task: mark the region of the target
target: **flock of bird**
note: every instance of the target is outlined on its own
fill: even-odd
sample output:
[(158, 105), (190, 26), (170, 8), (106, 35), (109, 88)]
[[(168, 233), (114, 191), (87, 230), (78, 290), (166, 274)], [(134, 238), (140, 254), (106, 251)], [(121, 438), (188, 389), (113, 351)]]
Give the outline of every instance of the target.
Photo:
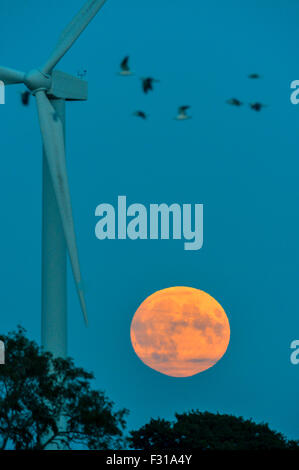
[[(252, 102), (254, 103), (249, 103), (250, 108), (255, 111), (259, 113), (262, 109), (263, 108), (268, 106), (259, 102)], [(227, 104), (238, 107), (242, 106), (244, 103), (238, 99), (236, 98), (232, 98), (228, 100), (227, 99)], [(254, 80), (260, 79), (261, 77), (260, 75), (256, 73), (253, 73), (249, 75), (248, 74), (248, 78)]]
[[(153, 77), (144, 77), (146, 78), (141, 78), (141, 82), (142, 90), (147, 95), (150, 91), (154, 91), (154, 84), (161, 82)], [(130, 76), (134, 75), (129, 65), (129, 56), (125, 56), (120, 64), (120, 68), (119, 75), (124, 76)], [(187, 113), (188, 109), (190, 109), (190, 105), (183, 105), (178, 108), (178, 113), (175, 119), (178, 120), (186, 120), (192, 118)], [(148, 114), (142, 110), (138, 110), (133, 113), (133, 115), (144, 120), (148, 119)]]
[[(154, 91), (154, 84), (159, 83), (159, 80), (151, 77), (141, 78), (142, 91), (146, 94), (150, 92)], [(118, 75), (125, 77), (134, 75), (129, 65), (129, 56), (127, 56), (120, 62), (120, 69)], [(173, 119), (180, 121), (191, 119), (191, 115), (188, 115), (188, 111), (191, 106), (187, 105), (183, 105), (178, 108), (178, 115)], [(21, 93), (21, 101), (24, 106), (28, 106), (30, 101), (30, 95), (31, 95), (29, 91), (25, 91)], [(256, 112), (260, 112), (266, 105), (259, 102), (249, 103), (250, 108)], [(243, 102), (236, 98), (231, 98), (225, 102), (232, 106), (239, 107), (243, 105)], [(148, 114), (142, 110), (135, 110), (133, 115), (141, 119), (145, 120), (148, 118)], [(87, 70), (81, 70), (77, 72), (77, 76), (83, 80), (87, 73)], [(248, 74), (248, 78), (254, 80), (260, 79), (261, 77), (258, 73), (253, 73), (249, 75)]]

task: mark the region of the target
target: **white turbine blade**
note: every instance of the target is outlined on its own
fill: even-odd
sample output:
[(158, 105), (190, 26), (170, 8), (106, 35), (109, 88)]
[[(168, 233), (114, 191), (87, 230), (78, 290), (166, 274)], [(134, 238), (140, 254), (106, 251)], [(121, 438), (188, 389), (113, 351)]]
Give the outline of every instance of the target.
[(50, 73), (55, 66), (71, 47), (77, 39), (97, 13), (101, 7), (105, 4), (107, 0), (88, 0), (87, 2), (67, 27), (66, 27), (61, 36), (56, 47), (47, 61), (42, 68), (42, 72), (46, 73), (46, 74)]
[(86, 325), (88, 321), (80, 271), (79, 261), (72, 212), (70, 195), (66, 168), (63, 126), (61, 121), (46, 95), (44, 91), (38, 91), (36, 95), (39, 118), (40, 125), (44, 148), (50, 172), (57, 201), (69, 254), (74, 277), (81, 306)]
[(0, 81), (4, 82), (5, 85), (23, 83), (25, 74), (23, 72), (16, 70), (4, 67), (0, 67)]

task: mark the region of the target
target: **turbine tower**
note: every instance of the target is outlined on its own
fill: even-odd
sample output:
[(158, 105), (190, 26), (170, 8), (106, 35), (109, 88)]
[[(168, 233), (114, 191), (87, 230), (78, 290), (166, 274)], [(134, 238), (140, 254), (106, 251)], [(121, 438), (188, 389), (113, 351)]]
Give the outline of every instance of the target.
[(87, 325), (87, 313), (81, 277), (72, 212), (65, 157), (65, 101), (78, 101), (87, 100), (87, 82), (54, 69), (58, 63), (78, 38), (107, 0), (89, 0), (62, 33), (56, 46), (45, 64), (26, 73), (0, 66), (0, 80), (6, 85), (24, 83), (36, 99), (39, 120), (43, 146), (43, 170), (42, 261), (42, 346), (56, 357), (67, 357), (67, 304), (66, 281), (66, 252), (68, 252), (81, 308), (85, 321)]

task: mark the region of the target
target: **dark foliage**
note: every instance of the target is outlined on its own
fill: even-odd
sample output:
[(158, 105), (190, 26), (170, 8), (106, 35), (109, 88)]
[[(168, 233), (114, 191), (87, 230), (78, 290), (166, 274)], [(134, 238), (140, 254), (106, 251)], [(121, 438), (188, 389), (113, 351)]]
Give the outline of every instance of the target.
[(66, 448), (72, 448), (75, 444), (91, 449), (98, 449), (119, 448), (122, 444), (122, 437), (127, 410), (114, 411), (112, 402), (100, 391), (93, 390), (90, 383), (93, 378), (92, 374), (81, 368), (76, 367), (71, 359), (53, 358), (51, 354), (43, 352), (35, 342), (29, 340), (25, 335), (25, 331), (20, 326), (17, 331), (1, 337), (5, 344), (6, 352), (6, 363), (0, 367), (0, 449), (44, 449), (48, 445)]
[(163, 449), (175, 449), (179, 450), (183, 449), (216, 450), (255, 450), (299, 448), (298, 442), (292, 441), (287, 441), (282, 434), (271, 430), (267, 424), (257, 424), (250, 420), (245, 420), (241, 417), (237, 417), (229, 415), (214, 414), (207, 412), (193, 411), (175, 415), (176, 421), (172, 422), (158, 419), (152, 419), (149, 423), (130, 433), (129, 444), (131, 448), (144, 450)]

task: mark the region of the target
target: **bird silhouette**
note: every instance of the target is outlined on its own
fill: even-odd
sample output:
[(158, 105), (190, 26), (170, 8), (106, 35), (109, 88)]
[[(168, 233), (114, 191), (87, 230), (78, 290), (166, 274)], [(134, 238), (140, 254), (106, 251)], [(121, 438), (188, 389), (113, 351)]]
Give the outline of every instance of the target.
[(133, 115), (142, 119), (145, 120), (149, 117), (148, 116), (145, 112), (141, 111), (135, 111), (133, 114)]
[(183, 105), (185, 106), (180, 106), (178, 109), (178, 114), (175, 119), (178, 120), (184, 120), (191, 119), (191, 115), (190, 117), (187, 113), (187, 110), (190, 109), (191, 106), (187, 105)]
[(122, 61), (120, 65), (120, 70), (119, 74), (123, 76), (128, 76), (132, 75), (132, 72), (129, 66), (129, 56), (126, 56)]
[(257, 102), (255, 103), (251, 103), (250, 106), (251, 109), (257, 112), (260, 112), (263, 107), (267, 107), (268, 106), (261, 103)]
[(226, 101), (227, 103), (228, 104), (233, 106), (237, 106), (238, 107), (243, 105), (243, 103), (239, 100), (235, 98), (232, 98)]
[(251, 73), (253, 74), (249, 74), (248, 77), (248, 78), (253, 79), (258, 79), (262, 77), (260, 75), (256, 73)]
[(155, 83), (159, 83), (159, 80), (155, 79), (151, 77), (146, 77), (148, 78), (141, 78), (142, 82), (142, 88), (144, 93), (146, 94), (150, 91), (153, 91), (153, 84)]
[(29, 91), (25, 91), (21, 93), (21, 101), (24, 106), (28, 106), (30, 101), (30, 95), (31, 95)]

